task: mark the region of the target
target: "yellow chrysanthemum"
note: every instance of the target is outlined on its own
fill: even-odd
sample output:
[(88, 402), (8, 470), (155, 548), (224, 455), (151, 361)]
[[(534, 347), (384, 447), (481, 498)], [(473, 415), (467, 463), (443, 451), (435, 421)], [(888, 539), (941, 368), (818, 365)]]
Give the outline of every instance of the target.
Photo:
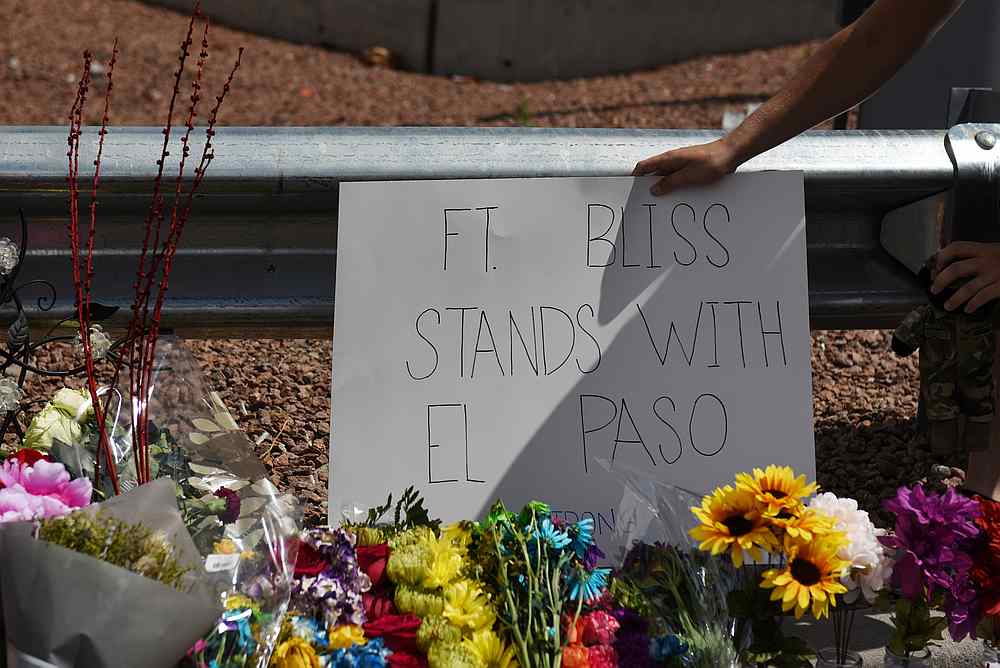
[(254, 607), (254, 602), (247, 596), (239, 594), (233, 594), (227, 596), (225, 600), (225, 608), (228, 610), (232, 610), (242, 608), (250, 608)]
[(518, 668), (518, 663), (512, 648), (504, 642), (496, 633), (489, 629), (484, 629), (474, 633), (471, 637), (465, 639), (464, 644), (472, 652), (485, 668)]
[(851, 564), (838, 558), (837, 554), (840, 547), (840, 540), (830, 540), (824, 537), (807, 542), (797, 542), (789, 545), (788, 562), (784, 568), (768, 570), (763, 575), (761, 587), (774, 590), (769, 598), (773, 601), (781, 600), (784, 612), (793, 610), (797, 620), (811, 608), (814, 616), (819, 619), (827, 615), (830, 606), (836, 606), (836, 595), (847, 592), (840, 580), (843, 573)]
[(353, 625), (342, 625), (328, 628), (328, 644), (331, 649), (345, 649), (353, 646), (366, 644), (367, 640), (361, 627)]
[(764, 514), (773, 516), (778, 514), (784, 509), (793, 509), (800, 505), (803, 499), (815, 493), (819, 487), (814, 483), (807, 484), (805, 475), (795, 476), (792, 467), (769, 465), (764, 471), (756, 467), (751, 474), (741, 473), (736, 476), (736, 485), (738, 489), (751, 493), (760, 505)]
[(488, 597), (482, 590), (478, 584), (470, 580), (460, 580), (448, 586), (445, 590), (446, 603), (443, 615), (450, 623), (466, 632), (473, 632), (492, 627), (495, 620), (495, 613)]
[(277, 645), (270, 664), (272, 668), (321, 668), (319, 660), (312, 646), (306, 641), (297, 637), (293, 637)]
[(467, 548), (473, 538), (468, 524), (464, 522), (457, 522), (445, 526), (442, 530), (441, 538), (446, 541), (460, 548)]
[(464, 565), (464, 548), (457, 546), (447, 536), (443, 536), (431, 544), (431, 560), (423, 584), (430, 589), (444, 587), (457, 578)]
[(835, 533), (836, 522), (833, 518), (804, 506), (794, 511), (783, 511), (772, 517), (765, 517), (766, 521), (774, 527), (777, 532), (784, 535), (786, 539), (791, 539), (795, 541), (808, 542), (819, 536), (828, 536)]
[(745, 552), (755, 559), (760, 559), (762, 555), (761, 548), (766, 550), (776, 546), (776, 539), (761, 514), (752, 493), (735, 489), (727, 485), (704, 497), (701, 506), (690, 508), (701, 524), (690, 530), (690, 535), (700, 542), (699, 548), (714, 555), (730, 552), (733, 563), (738, 567), (742, 566)]

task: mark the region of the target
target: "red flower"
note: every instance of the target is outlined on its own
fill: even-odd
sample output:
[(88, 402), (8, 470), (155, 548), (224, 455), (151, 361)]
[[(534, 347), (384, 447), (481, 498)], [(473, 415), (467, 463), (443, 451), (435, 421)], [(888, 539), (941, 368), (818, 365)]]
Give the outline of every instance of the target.
[(382, 637), (386, 646), (393, 652), (399, 652), (417, 655), (419, 651), (416, 644), (416, 633), (421, 624), (421, 619), (413, 615), (386, 615), (363, 626), (365, 635), (369, 637)]
[(1000, 615), (1000, 504), (983, 498), (980, 502), (981, 515), (977, 521), (984, 533), (988, 543), (977, 553), (971, 576), (976, 584), (983, 614), (991, 617)]
[(585, 645), (602, 645), (609, 646), (614, 644), (616, 635), (620, 625), (616, 619), (606, 612), (598, 610), (591, 613), (582, 618), (582, 640)]
[(327, 563), (325, 559), (312, 546), (305, 542), (299, 540), (294, 573), (295, 577), (307, 577), (317, 575), (326, 569)]
[(617, 668), (618, 662), (614, 647), (603, 645), (597, 645), (592, 647), (588, 648), (588, 654), (589, 664), (591, 668)]
[(363, 594), (363, 602), (365, 613), (365, 618), (371, 621), (374, 621), (386, 615), (392, 615), (396, 613), (394, 603), (391, 597), (383, 594), (375, 594), (371, 592), (367, 592)]
[(22, 465), (33, 466), (38, 460), (44, 460), (50, 463), (54, 461), (46, 454), (30, 448), (22, 448), (15, 453), (12, 457)]
[(391, 668), (427, 668), (428, 662), (423, 656), (411, 654), (403, 652), (394, 652), (387, 658), (387, 665)]
[(390, 553), (389, 544), (378, 544), (380, 545), (361, 546), (356, 549), (357, 558), (360, 569), (368, 576), (372, 583), (373, 589), (380, 585), (384, 577), (385, 570)]

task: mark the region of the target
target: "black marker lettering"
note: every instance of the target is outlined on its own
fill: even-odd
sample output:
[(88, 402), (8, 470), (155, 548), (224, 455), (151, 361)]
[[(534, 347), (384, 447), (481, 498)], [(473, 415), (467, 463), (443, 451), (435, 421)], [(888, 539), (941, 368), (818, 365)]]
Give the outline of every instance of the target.
[[(588, 204), (588, 231), (587, 254), (587, 267), (606, 267), (614, 264), (616, 257), (616, 250), (614, 242), (605, 237), (610, 232), (614, 225), (615, 219), (615, 212), (612, 207), (602, 204)], [(611, 215), (611, 219), (607, 227), (603, 233), (597, 236), (592, 236), (592, 212), (594, 207), (598, 207), (603, 208), (609, 211)], [(593, 264), (591, 257), (591, 249), (593, 244), (598, 241), (602, 241), (611, 247), (610, 256), (608, 260), (605, 264)]]
[(676, 406), (671, 397), (663, 395), (659, 397), (653, 402), (652, 409), (654, 416), (662, 422), (674, 435), (677, 442), (677, 453), (675, 457), (669, 458), (664, 454), (663, 443), (658, 443), (659, 452), (661, 457), (665, 463), (672, 464), (679, 460), (683, 451), (683, 447), (681, 439), (677, 431), (658, 410), (658, 405), (661, 401), (665, 401), (669, 402), (672, 412), (676, 413)]
[(640, 263), (630, 264), (628, 263), (626, 255), (626, 235), (627, 237), (625, 207), (621, 207), (621, 223), (620, 227), (621, 235), (622, 265), (625, 268), (639, 267)]
[[(725, 445), (728, 434), (728, 421), (727, 412), (725, 406), (718, 396), (710, 393), (706, 393), (697, 397), (693, 405), (689, 425), (689, 435), (692, 446), (698, 453), (707, 456), (713, 456), (722, 450)], [(721, 410), (722, 437), (721, 442), (717, 448), (713, 451), (704, 451), (696, 445), (693, 430), (693, 425), (700, 401), (704, 398), (710, 398), (715, 401)]]
[[(490, 237), (491, 227), (490, 211), (499, 209), (499, 206), (489, 206), (485, 207), (478, 207), (476, 211), (486, 211), (485, 238), (485, 271), (489, 271), (491, 269), (490, 255)], [(491, 267), (494, 269), (497, 267)]]
[(707, 256), (708, 262), (717, 268), (722, 268), (728, 265), (730, 261), (730, 253), (723, 243), (709, 230), (708, 217), (713, 208), (720, 207), (725, 213), (725, 218), (727, 223), (731, 222), (731, 217), (728, 209), (724, 204), (716, 203), (710, 206), (706, 211), (703, 218), (703, 227), (706, 233), (722, 250), (725, 255), (725, 259), (717, 263), (710, 255)]
[(433, 408), (459, 408), (463, 406), (462, 404), (437, 404), (427, 406), (427, 420), (428, 452), (428, 484), (449, 483), (458, 482), (458, 479), (451, 479), (437, 480), (433, 479), (432, 470), (432, 449), (440, 447), (440, 444), (433, 442), (431, 432), (431, 413)]
[[(556, 307), (544, 306), (540, 306), (539, 311), (539, 315), (541, 328), (542, 348), (542, 356), (544, 375), (547, 376), (559, 370), (570, 358), (575, 347), (576, 334), (572, 318), (564, 311)], [(547, 340), (544, 315), (546, 310), (559, 312), (567, 321), (572, 338), (569, 347), (563, 360), (554, 368), (550, 369), (548, 363)]]
[[(582, 438), (582, 445), (584, 465), (584, 471), (589, 472), (588, 458), (587, 437), (588, 434), (600, 431), (606, 428), (614, 421), (618, 414), (617, 405), (614, 401), (609, 398), (599, 395), (583, 394), (579, 396), (580, 406), (580, 411)], [(586, 418), (585, 399), (598, 399), (603, 401), (610, 405), (612, 409), (612, 414), (604, 423), (597, 427), (589, 427)]]
[(597, 370), (600, 365), (602, 358), (602, 352), (599, 344), (597, 340), (587, 329), (580, 320), (580, 316), (584, 309), (588, 309), (592, 318), (596, 315), (592, 306), (588, 304), (583, 304), (578, 310), (576, 314), (576, 320), (577, 324), (581, 330), (594, 344), (596, 351), (596, 360), (592, 368), (586, 370), (580, 365), (579, 356), (575, 361), (581, 373), (586, 374), (592, 373)]
[(653, 225), (653, 209), (658, 205), (654, 204), (644, 204), (643, 206), (648, 208), (648, 215), (649, 249), (649, 263), (647, 268), (651, 269), (658, 268), (662, 268), (662, 265), (655, 264), (654, 244)]
[(693, 223), (696, 219), (696, 213), (691, 205), (684, 203), (679, 203), (673, 209), (671, 213), (671, 225), (678, 237), (684, 241), (690, 248), (693, 255), (692, 259), (686, 262), (681, 261), (675, 250), (674, 258), (677, 263), (683, 266), (691, 266), (697, 259), (697, 251), (694, 245), (678, 230), (676, 222), (676, 214), (679, 209), (684, 208), (690, 211)]
[(784, 365), (787, 366), (787, 357), (783, 339), (782, 326), (780, 312), (780, 301), (776, 300), (777, 330), (773, 331), (768, 331), (764, 329), (764, 322), (760, 303), (758, 300), (758, 311), (762, 340), (762, 345), (764, 352), (765, 368), (769, 366), (768, 361), (766, 335), (776, 335), (779, 337)]
[(535, 317), (535, 307), (531, 306), (532, 333), (534, 357), (532, 358), (520, 329), (514, 319), (513, 312), (509, 310), (509, 333), (510, 355), (510, 374), (514, 377), (514, 332), (516, 331), (534, 374), (539, 375), (538, 358), (538, 335)]
[(670, 321), (667, 339), (663, 353), (661, 354), (657, 346), (649, 324), (640, 304), (636, 302), (636, 306), (646, 328), (647, 334), (654, 352), (663, 367), (668, 357), (670, 344), (671, 340), (676, 338), (682, 352), (682, 354), (688, 366), (691, 366), (697, 345), (697, 340), (700, 327), (700, 321), (704, 303), (699, 302), (699, 306), (697, 318), (694, 328), (690, 354), (686, 351), (682, 340), (677, 332), (675, 324), (673, 320)]
[(459, 351), (460, 371), (460, 377), (464, 379), (464, 344), (465, 322), (465, 315), (466, 311), (476, 310), (476, 307), (447, 307), (446, 311), (456, 311), (460, 312), (460, 342), (458, 350)]
[[(486, 310), (482, 310), (478, 328), (475, 346), (471, 373), (469, 378), (474, 378), (475, 374), (476, 362), (479, 354), (493, 353), (501, 376), (505, 375), (490, 324), (489, 323)], [(491, 348), (486, 349), (480, 348), (480, 342), (483, 331), (484, 323), (490, 340)]]
[(437, 324), (441, 325), (441, 313), (436, 309), (432, 308), (428, 308), (419, 315), (415, 322), (415, 328), (418, 336), (428, 344), (433, 352), (434, 356), (434, 362), (433, 366), (429, 372), (422, 376), (415, 376), (412, 371), (408, 360), (405, 362), (407, 371), (412, 380), (424, 380), (430, 377), (435, 372), (438, 367), (439, 359), (439, 354), (434, 344), (420, 331), (420, 322), (424, 315), (430, 313), (434, 313), (437, 318)]
[[(647, 448), (627, 406), (626, 398), (622, 398), (621, 403), (621, 408), (618, 418), (617, 431), (611, 458), (612, 463), (614, 462), (619, 444), (640, 444), (654, 466), (656, 466), (655, 460)], [(628, 420), (635, 435), (636, 439), (621, 439), (621, 431), (623, 419), (627, 414)]]
[(452, 212), (456, 212), (471, 211), (471, 209), (465, 208), (446, 208), (444, 211), (444, 240), (443, 263), (443, 270), (447, 271), (448, 249), (448, 236), (457, 236), (458, 232), (449, 232), (449, 225), (448, 214)]

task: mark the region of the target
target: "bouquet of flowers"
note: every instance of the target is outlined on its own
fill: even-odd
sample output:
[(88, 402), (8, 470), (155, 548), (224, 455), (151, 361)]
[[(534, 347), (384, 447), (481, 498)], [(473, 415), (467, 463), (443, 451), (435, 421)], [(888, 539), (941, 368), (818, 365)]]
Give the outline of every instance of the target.
[[(59, 512), (44, 516), (35, 523), (7, 522), (0, 531), (0, 557), (5, 565), (2, 571), (3, 611), (10, 656), (15, 665), (94, 666), (144, 665), (171, 668), (220, 613), (218, 598), (200, 567), (200, 559), (177, 509), (173, 487), (168, 481), (157, 481), (104, 503), (63, 515)], [(169, 624), (150, 624), (149, 620), (169, 620)]]

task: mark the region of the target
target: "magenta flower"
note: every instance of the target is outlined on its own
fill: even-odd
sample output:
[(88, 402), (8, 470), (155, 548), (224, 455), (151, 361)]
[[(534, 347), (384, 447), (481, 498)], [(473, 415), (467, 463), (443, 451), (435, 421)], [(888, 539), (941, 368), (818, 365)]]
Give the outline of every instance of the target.
[(0, 521), (9, 521), (39, 519), (62, 516), (74, 509), (84, 507), (90, 503), (93, 487), (87, 478), (71, 479), (63, 464), (39, 460), (32, 466), (11, 459), (0, 464), (0, 517)]
[(241, 509), (241, 500), (237, 492), (221, 486), (213, 495), (225, 500), (225, 508), (218, 516), (220, 521), (225, 524), (233, 523), (239, 518)]
[(975, 588), (969, 576), (973, 561), (971, 554), (981, 531), (975, 522), (980, 513), (979, 504), (958, 494), (952, 489), (943, 494), (927, 493), (920, 484), (910, 488), (900, 487), (895, 497), (884, 502), (883, 507), (896, 516), (895, 533), (878, 538), (884, 546), (895, 551), (892, 583), (906, 598), (913, 600), (923, 597), (930, 601), (939, 591), (945, 594), (945, 607), (952, 636), (957, 640), (974, 631), (976, 620)]

